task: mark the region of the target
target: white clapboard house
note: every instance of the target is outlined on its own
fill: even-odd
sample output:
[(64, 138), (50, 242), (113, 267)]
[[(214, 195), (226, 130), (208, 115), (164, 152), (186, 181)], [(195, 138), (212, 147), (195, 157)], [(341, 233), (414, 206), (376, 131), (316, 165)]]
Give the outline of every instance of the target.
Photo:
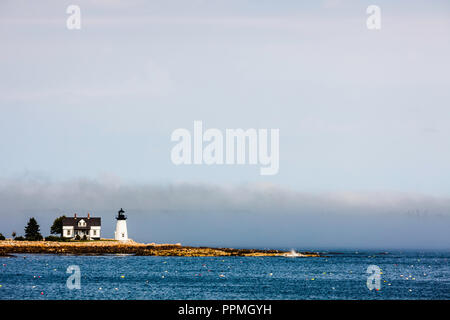
[(85, 235), (88, 240), (93, 240), (100, 239), (101, 229), (101, 217), (90, 217), (90, 214), (88, 212), (87, 217), (77, 217), (76, 213), (73, 217), (68, 217), (64, 218), (62, 222), (63, 226), (63, 237), (66, 238), (75, 239), (77, 235), (82, 239), (83, 239)]

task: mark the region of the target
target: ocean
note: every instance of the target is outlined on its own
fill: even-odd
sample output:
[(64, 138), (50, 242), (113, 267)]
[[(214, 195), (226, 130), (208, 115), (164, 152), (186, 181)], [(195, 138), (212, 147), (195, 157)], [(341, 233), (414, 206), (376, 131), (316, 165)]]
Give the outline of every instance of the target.
[[(54, 255), (40, 254), (17, 254), (12, 257), (0, 257), (0, 299), (38, 300), (43, 299), (85, 299), (89, 300), (106, 299), (251, 299), (354, 299), (362, 300), (381, 299), (450, 299), (450, 271), (449, 264), (450, 252), (418, 252), (342, 251), (338, 253), (324, 253), (327, 257), (312, 258), (262, 257), (164, 257), (117, 255), (97, 256)], [(367, 286), (367, 269), (371, 264), (380, 267), (380, 289), (369, 290)], [(80, 289), (69, 289), (70, 285), (76, 283), (68, 279), (72, 274), (66, 272), (70, 265), (79, 270)]]

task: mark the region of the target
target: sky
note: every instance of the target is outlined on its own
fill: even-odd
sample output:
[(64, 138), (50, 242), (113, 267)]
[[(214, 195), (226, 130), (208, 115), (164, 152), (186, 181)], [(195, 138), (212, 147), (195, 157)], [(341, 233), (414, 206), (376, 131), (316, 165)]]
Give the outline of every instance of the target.
[[(450, 3), (446, 1), (293, 1), (256, 0), (118, 1), (0, 1), (0, 232), (8, 237), (13, 230), (21, 234), (28, 217), (36, 217), (45, 236), (56, 216), (90, 213), (102, 217), (103, 237), (113, 237), (114, 215), (122, 206), (128, 213), (129, 236), (137, 241), (244, 247), (343, 248), (405, 248), (450, 249), (450, 206), (450, 80)], [(182, 127), (192, 131), (195, 120), (202, 120), (204, 128), (231, 129), (280, 129), (280, 158), (278, 175), (260, 176), (258, 165), (174, 165), (171, 160), (171, 132)], [(73, 3), (81, 7), (81, 30), (68, 30), (66, 8)], [(366, 7), (375, 4), (381, 8), (381, 30), (368, 30)]]

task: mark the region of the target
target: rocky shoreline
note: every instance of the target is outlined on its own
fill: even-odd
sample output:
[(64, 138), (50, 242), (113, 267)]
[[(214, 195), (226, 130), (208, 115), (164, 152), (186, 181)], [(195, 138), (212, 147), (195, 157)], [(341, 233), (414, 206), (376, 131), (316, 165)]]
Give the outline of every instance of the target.
[[(106, 240), (83, 242), (65, 242), (43, 241), (22, 241), (4, 240), (0, 242), (0, 257), (10, 256), (13, 254), (21, 254), (25, 253), (32, 254), (57, 254), (80, 255), (129, 254), (139, 256), (174, 256), (197, 257), (232, 256), (289, 256), (288, 252), (277, 250), (245, 249), (223, 248), (197, 247), (183, 246), (180, 244), (157, 244), (153, 243), (145, 244), (132, 241), (122, 242), (110, 240)], [(319, 253), (307, 252), (301, 252), (299, 256), (306, 257), (319, 257)]]

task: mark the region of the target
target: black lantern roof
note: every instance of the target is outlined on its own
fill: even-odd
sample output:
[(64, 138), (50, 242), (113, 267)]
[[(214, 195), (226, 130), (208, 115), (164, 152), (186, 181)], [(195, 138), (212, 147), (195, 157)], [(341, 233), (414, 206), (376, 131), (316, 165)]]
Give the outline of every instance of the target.
[(126, 220), (127, 218), (124, 214), (125, 211), (121, 208), (118, 212), (118, 215), (116, 217), (117, 220)]

